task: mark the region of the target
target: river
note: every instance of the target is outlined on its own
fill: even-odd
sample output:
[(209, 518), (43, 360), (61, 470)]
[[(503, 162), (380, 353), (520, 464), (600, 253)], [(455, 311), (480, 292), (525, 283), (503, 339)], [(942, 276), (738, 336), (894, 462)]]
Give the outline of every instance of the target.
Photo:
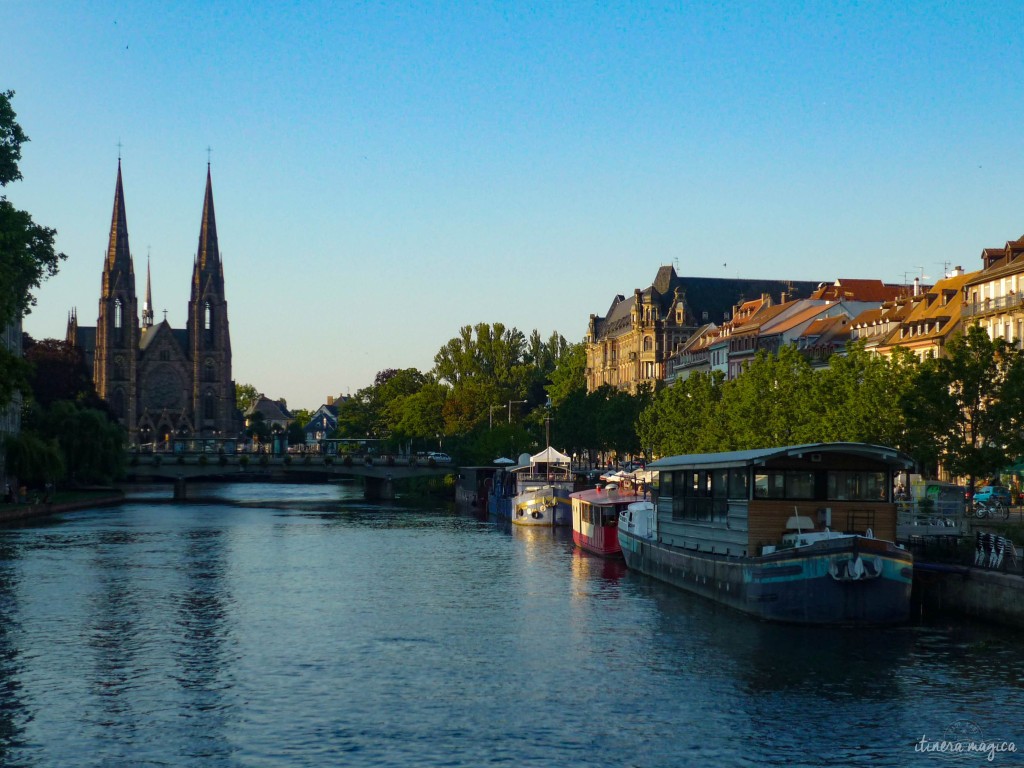
[(574, 552), (569, 531), (504, 529), (435, 501), (364, 502), (357, 486), (195, 485), (207, 500), (182, 504), (159, 499), (167, 488), (141, 494), (121, 506), (70, 513), (54, 520), (0, 529), (0, 766), (589, 766), (922, 766), (1020, 763), (1020, 753), (958, 754), (941, 744), (1024, 748), (1024, 656), (1019, 633), (980, 624), (954, 621), (857, 631), (767, 625), (628, 571), (623, 566)]

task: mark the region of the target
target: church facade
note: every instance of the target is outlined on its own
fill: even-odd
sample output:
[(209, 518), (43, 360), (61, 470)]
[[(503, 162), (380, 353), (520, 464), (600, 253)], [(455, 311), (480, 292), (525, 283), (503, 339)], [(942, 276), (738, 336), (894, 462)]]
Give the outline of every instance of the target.
[(238, 436), (242, 422), (235, 403), (235, 387), (231, 371), (231, 349), (223, 269), (219, 252), (210, 169), (208, 165), (198, 247), (194, 262), (186, 329), (173, 329), (166, 319), (155, 324), (148, 263), (146, 293), (140, 318), (133, 261), (130, 249), (121, 168), (119, 161), (109, 241), (103, 269), (96, 327), (79, 326), (75, 309), (68, 318), (67, 340), (83, 350), (87, 363), (91, 364), (95, 388), (127, 431), (129, 444), (166, 446), (172, 438), (226, 438)]

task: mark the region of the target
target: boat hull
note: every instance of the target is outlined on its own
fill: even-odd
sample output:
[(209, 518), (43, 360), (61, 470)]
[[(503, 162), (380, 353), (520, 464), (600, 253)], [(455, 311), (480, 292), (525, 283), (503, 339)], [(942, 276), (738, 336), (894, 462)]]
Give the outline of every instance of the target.
[[(878, 625), (905, 622), (909, 617), (913, 561), (911, 555), (888, 542), (860, 537), (848, 537), (801, 548), (785, 550), (760, 557), (735, 557), (668, 547), (652, 539), (638, 536), (619, 527), (619, 540), (622, 553), (629, 568), (765, 620), (793, 623), (828, 625)], [(859, 557), (868, 566), (858, 574), (849, 566)]]
[(585, 551), (599, 556), (621, 558), (622, 554), (617, 535), (617, 526), (583, 526), (583, 531), (574, 520), (573, 539), (576, 546)]
[(546, 486), (528, 490), (513, 497), (511, 508), (511, 521), (514, 525), (525, 526), (567, 526), (572, 524), (572, 514), (567, 489), (556, 486)]

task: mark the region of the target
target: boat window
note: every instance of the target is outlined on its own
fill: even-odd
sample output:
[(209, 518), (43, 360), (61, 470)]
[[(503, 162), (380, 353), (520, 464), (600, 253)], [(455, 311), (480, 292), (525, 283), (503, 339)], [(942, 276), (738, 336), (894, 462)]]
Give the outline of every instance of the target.
[(759, 471), (755, 473), (754, 498), (784, 498), (785, 488), (785, 478), (783, 473), (779, 471)]
[(786, 479), (786, 498), (795, 499), (814, 499), (814, 473), (810, 471), (788, 471), (785, 473)]
[(735, 499), (748, 499), (748, 479), (749, 475), (746, 468), (734, 468), (729, 470), (729, 488), (728, 497)]
[(716, 469), (711, 472), (711, 495), (716, 498), (727, 498), (729, 489), (729, 469)]
[(660, 486), (660, 495), (668, 497), (672, 497), (674, 488), (673, 479), (673, 473), (668, 471), (658, 473), (660, 476), (659, 488)]
[(888, 501), (888, 491), (885, 472), (861, 471), (829, 471), (828, 476), (828, 500), (880, 501)]

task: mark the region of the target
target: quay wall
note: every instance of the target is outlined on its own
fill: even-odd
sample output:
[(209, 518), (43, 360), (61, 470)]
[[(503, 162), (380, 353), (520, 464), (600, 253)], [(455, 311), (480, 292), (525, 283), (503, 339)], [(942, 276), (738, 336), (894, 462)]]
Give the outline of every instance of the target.
[(17, 522), (25, 520), (41, 518), (82, 509), (121, 504), (124, 500), (124, 494), (118, 490), (109, 493), (65, 502), (13, 503), (0, 503), (0, 524)]
[(946, 614), (957, 614), (974, 618), (982, 621), (1024, 628), (1024, 576), (974, 568), (968, 568), (965, 573), (952, 573), (918, 580), (920, 604), (924, 615), (935, 616)]

